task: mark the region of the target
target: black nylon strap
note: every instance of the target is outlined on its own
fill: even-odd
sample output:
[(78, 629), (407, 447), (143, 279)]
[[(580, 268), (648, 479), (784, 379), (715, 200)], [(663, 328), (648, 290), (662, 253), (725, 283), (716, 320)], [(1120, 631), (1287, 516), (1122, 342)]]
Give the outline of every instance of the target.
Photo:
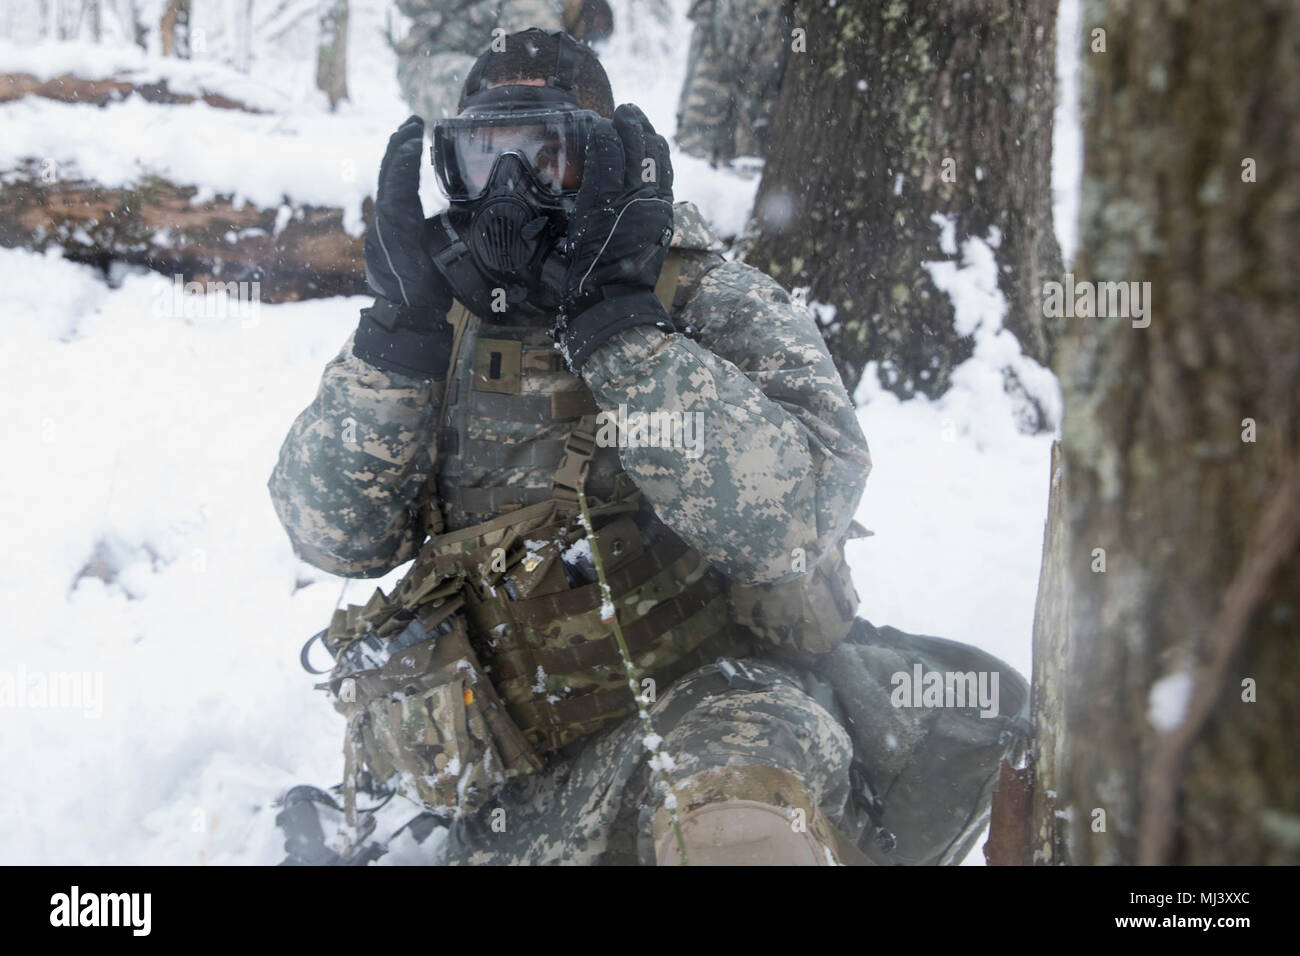
[(581, 59), (586, 50), (579, 43), (562, 30), (551, 30), (548, 35), (559, 37), (559, 45), (555, 75), (548, 79), (548, 84), (564, 90), (576, 90), (576, 81), (581, 65)]
[(300, 651), (300, 663), (304, 670), (311, 674), (316, 675), (331, 673), (332, 666), (321, 669), (314, 669), (310, 663), (310, 652), (312, 645), (319, 640), (322, 646), (328, 648), (323, 641), (328, 629), (318, 632), (308, 639)]

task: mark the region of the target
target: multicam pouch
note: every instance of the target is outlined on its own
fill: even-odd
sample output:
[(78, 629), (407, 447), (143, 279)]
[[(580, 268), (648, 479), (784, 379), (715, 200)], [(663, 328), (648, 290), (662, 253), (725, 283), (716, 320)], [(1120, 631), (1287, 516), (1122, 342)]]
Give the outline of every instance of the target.
[(345, 746), (344, 799), (350, 816), (354, 813), (356, 789), (388, 785), (432, 812), (449, 817), (475, 811), (494, 788), (511, 777), (539, 769), (541, 762), (508, 715), (470, 644), (462, 612), (463, 602), (454, 592), (459, 582), (452, 581), (440, 588), (442, 598), (415, 614), (393, 605), (379, 591), (367, 606), (338, 611), (325, 642), (337, 655), (329, 680), (320, 686), (332, 692), (335, 708), (347, 718)]

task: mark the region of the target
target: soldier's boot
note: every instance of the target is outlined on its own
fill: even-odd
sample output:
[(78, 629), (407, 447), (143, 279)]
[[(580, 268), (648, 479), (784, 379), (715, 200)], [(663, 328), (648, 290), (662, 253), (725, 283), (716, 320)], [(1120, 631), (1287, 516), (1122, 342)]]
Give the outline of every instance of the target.
[(657, 866), (681, 865), (683, 844), (688, 865), (739, 865), (812, 866), (858, 864), (864, 861), (821, 813), (801, 780), (787, 771), (762, 764), (707, 769), (673, 783), (681, 832), (680, 845), (667, 811), (661, 807), (654, 816), (653, 833)]
[(344, 810), (328, 792), (308, 785), (299, 785), (290, 789), (277, 804), (280, 809), (275, 819), (276, 824), (285, 837), (286, 857), (280, 866), (332, 866), (365, 865), (383, 855), (385, 849), (374, 842), (361, 845), (355, 852), (345, 856), (331, 846), (332, 840), (326, 836), (326, 830), (341, 830), (344, 820)]

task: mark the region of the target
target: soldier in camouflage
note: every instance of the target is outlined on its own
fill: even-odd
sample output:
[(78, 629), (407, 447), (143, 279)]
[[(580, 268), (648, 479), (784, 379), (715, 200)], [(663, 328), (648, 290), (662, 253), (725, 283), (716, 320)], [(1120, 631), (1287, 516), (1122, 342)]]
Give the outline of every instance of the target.
[(694, 25), (685, 81), (679, 104), (676, 139), (682, 150), (720, 165), (742, 156), (764, 157), (792, 39), (792, 18), (789, 0), (695, 0), (689, 13)]
[[(590, 53), (577, 82), (577, 102), (614, 122), (595, 126), (565, 248), (606, 291), (586, 299), (569, 284), (561, 307), (469, 312), (447, 287), (446, 253), (419, 242), (419, 120), (408, 121), (389, 144), (367, 243), (367, 275), (379, 297), (324, 374), (315, 400), (294, 421), (269, 483), (274, 505), (299, 555), (318, 568), (347, 577), (377, 577), (416, 559), (396, 590), (336, 614), (325, 641), (338, 660), (329, 685), (350, 725), (345, 785), (388, 780), (446, 827), (445, 838), (427, 842), (427, 863), (792, 863), (814, 865), (883, 861), (885, 820), (855, 755), (881, 745), (860, 738), (887, 697), (870, 669), (882, 634), (860, 619), (841, 549), (872, 463), (855, 412), (811, 315), (768, 276), (720, 255), (721, 245), (689, 202), (672, 206), (667, 146), (634, 107), (615, 110)], [(535, 69), (501, 66), (486, 53), (466, 87), (469, 101), (553, 82), (566, 49), (527, 33)], [(996, 731), (971, 801), (907, 862), (950, 862), (971, 845), (988, 806), (987, 781), (1006, 747)], [(593, 439), (592, 416), (648, 412), (705, 425), (698, 443)], [(670, 793), (654, 785), (637, 704), (645, 706), (672, 768)], [(597, 540), (585, 540), (572, 504), (575, 485), (591, 497)], [(613, 608), (582, 569), (594, 551), (608, 563)], [(926, 734), (896, 719), (890, 734), (903, 755)], [(634, 667), (622, 667), (607, 621), (621, 621)], [(401, 650), (359, 663), (349, 655), (381, 638)], [(613, 169), (613, 191), (589, 193)], [(920, 659), (890, 650), (892, 667)], [(906, 759), (875, 784), (906, 772)]]

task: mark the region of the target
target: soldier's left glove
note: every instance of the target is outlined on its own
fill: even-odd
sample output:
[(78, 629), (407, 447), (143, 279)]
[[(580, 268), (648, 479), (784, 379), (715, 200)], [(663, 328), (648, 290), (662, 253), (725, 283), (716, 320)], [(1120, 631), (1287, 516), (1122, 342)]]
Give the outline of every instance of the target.
[(561, 294), (564, 312), (555, 333), (575, 371), (598, 348), (618, 332), (637, 325), (653, 325), (670, 332), (675, 327), (653, 291), (666, 256), (673, 229), (672, 170), (668, 145), (637, 106), (626, 104), (617, 109), (612, 120), (601, 120), (595, 125), (585, 158), (583, 178), (568, 225), (567, 242), (570, 263)]
[(391, 136), (380, 169), (374, 214), (364, 239), (364, 257), (367, 283), (376, 296), (374, 306), (363, 310), (354, 339), (353, 354), (377, 368), (423, 379), (444, 377), (449, 362), (452, 331), (445, 319), (453, 303), (452, 292), (429, 256), (430, 231), (437, 231), (436, 220), (425, 221), (418, 193), (423, 145), (424, 122), (413, 115)]

